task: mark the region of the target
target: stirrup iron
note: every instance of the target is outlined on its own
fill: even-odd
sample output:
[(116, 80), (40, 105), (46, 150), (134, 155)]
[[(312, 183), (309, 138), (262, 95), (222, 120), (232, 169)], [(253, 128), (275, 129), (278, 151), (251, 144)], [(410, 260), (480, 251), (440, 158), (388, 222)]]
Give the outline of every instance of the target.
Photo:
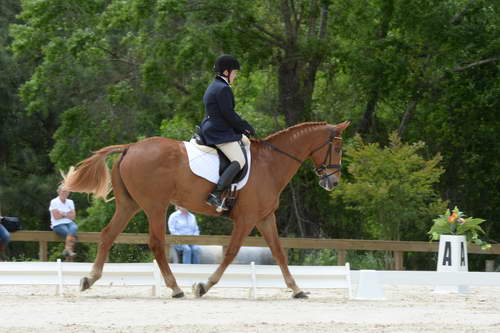
[(222, 200), (220, 205), (216, 207), (216, 212), (220, 213), (224, 211), (227, 211), (228, 209), (225, 204), (227, 197), (224, 197)]

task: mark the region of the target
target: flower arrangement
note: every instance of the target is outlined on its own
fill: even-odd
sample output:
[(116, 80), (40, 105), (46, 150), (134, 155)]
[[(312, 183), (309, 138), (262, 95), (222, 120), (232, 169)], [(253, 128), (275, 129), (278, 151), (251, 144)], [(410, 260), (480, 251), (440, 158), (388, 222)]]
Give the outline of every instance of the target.
[(440, 235), (465, 235), (467, 241), (478, 245), (484, 250), (492, 246), (479, 238), (479, 233), (485, 234), (484, 230), (478, 225), (486, 221), (483, 219), (470, 217), (466, 217), (456, 206), (451, 212), (449, 208), (444, 214), (433, 220), (434, 224), (433, 225), (428, 233), (430, 236), (430, 240), (439, 240)]

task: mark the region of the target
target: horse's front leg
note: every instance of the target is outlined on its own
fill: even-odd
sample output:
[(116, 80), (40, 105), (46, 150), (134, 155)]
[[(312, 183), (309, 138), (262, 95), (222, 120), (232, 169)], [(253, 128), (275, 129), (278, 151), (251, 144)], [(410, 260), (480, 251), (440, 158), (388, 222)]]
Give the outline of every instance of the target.
[(196, 297), (200, 297), (207, 293), (210, 288), (219, 282), (219, 281), (227, 267), (235, 258), (242, 244), (244, 239), (250, 232), (253, 229), (254, 225), (253, 223), (249, 222), (245, 219), (240, 219), (235, 221), (234, 228), (231, 237), (230, 242), (225, 252), (224, 257), (222, 262), (214, 273), (208, 279), (207, 283), (198, 282), (193, 285), (193, 291)]
[(288, 265), (288, 261), (283, 248), (281, 245), (277, 229), (275, 216), (273, 212), (267, 217), (263, 220), (259, 222), (256, 226), (268, 244), (275, 259), (279, 265), (283, 275), (286, 284), (293, 292), (293, 298), (309, 298), (297, 285), (294, 279), (289, 270)]

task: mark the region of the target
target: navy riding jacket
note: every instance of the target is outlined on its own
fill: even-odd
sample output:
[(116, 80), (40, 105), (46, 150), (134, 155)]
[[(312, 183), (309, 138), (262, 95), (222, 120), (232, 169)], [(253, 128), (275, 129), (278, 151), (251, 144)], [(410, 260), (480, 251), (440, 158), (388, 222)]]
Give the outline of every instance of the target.
[(205, 107), (205, 117), (200, 126), (202, 135), (207, 145), (213, 145), (242, 140), (242, 133), (249, 131), (253, 134), (255, 132), (252, 126), (235, 112), (235, 101), (230, 85), (222, 78), (217, 76), (207, 89), (204, 95), (203, 100)]

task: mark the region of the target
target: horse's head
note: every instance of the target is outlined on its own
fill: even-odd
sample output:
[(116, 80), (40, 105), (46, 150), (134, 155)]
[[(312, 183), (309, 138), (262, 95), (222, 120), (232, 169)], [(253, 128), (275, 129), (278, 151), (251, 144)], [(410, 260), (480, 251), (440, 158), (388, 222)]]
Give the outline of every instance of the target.
[(342, 142), (342, 133), (350, 124), (349, 120), (333, 126), (329, 125), (329, 130), (328, 137), (322, 142), (320, 142), (318, 147), (312, 147), (313, 149), (310, 154), (315, 166), (315, 172), (320, 178), (319, 185), (329, 191), (333, 190), (340, 182), (341, 174)]

